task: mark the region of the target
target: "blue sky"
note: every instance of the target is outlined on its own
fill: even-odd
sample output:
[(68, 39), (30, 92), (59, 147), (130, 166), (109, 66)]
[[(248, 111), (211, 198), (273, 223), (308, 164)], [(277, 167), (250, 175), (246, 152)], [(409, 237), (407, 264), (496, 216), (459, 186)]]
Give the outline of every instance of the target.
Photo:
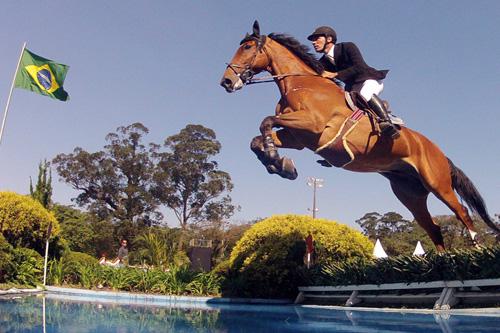
[[(258, 126), (264, 117), (273, 113), (279, 94), (273, 83), (246, 87), (235, 94), (227, 94), (218, 84), (227, 62), (231, 59), (242, 37), (249, 31), (254, 20), (258, 18), (263, 33), (277, 32), (290, 34), (309, 46), (306, 36), (318, 25), (332, 25), (336, 30), (340, 41), (353, 41), (359, 46), (368, 64), (379, 69), (390, 69), (382, 96), (389, 100), (395, 113), (404, 118), (408, 126), (424, 134), (436, 143), (473, 181), (482, 193), (491, 214), (500, 213), (499, 149), (500, 75), (500, 1), (474, 1), (104, 1), (5, 1), (0, 14), (0, 104), (3, 112), (21, 46), (26, 40), (30, 51), (70, 66), (65, 85), (71, 99), (65, 103), (19, 89), (14, 90), (3, 143), (0, 147), (0, 189), (28, 193), (29, 176), (36, 177), (38, 161), (52, 158), (59, 153), (68, 153), (78, 146), (90, 151), (102, 150), (105, 135), (120, 126), (141, 122), (151, 130), (146, 142), (161, 142), (191, 122), (215, 129), (223, 148), (218, 160), (221, 169), (230, 173), (234, 183), (233, 200), (243, 208), (232, 220), (239, 221), (283, 213), (309, 214), (308, 210), (312, 205), (312, 189), (305, 184), (308, 176), (324, 178), (324, 187), (318, 191), (318, 216), (352, 225), (366, 212), (396, 211), (409, 218), (409, 212), (394, 197), (386, 180), (377, 174), (358, 174), (339, 169), (325, 169), (314, 163), (317, 158), (311, 151), (281, 151), (294, 159), (299, 172), (299, 178), (293, 182), (268, 174), (249, 149), (249, 142), (258, 132)], [(77, 194), (54, 174), (54, 200), (67, 204)], [(432, 196), (429, 203), (432, 215), (451, 213)], [(175, 225), (175, 219), (167, 213), (168, 225)]]

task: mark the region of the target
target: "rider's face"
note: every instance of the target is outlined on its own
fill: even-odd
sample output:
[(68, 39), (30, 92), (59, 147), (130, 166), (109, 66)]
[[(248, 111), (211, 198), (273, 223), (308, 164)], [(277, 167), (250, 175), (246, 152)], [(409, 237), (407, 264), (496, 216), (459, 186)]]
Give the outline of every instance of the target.
[(316, 52), (320, 53), (324, 52), (326, 43), (327, 43), (326, 38), (325, 36), (319, 35), (321, 36), (317, 36), (314, 40), (313, 38), (312, 44)]

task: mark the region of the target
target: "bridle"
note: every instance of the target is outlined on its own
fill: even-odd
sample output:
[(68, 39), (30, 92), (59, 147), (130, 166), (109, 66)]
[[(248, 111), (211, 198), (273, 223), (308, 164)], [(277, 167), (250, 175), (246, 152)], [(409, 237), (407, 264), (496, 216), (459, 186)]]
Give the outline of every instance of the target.
[[(253, 77), (256, 73), (252, 69), (253, 65), (258, 54), (263, 51), (263, 47), (267, 37), (263, 35), (258, 37), (254, 35), (247, 34), (244, 39), (240, 43), (240, 45), (248, 41), (253, 40), (256, 42), (257, 46), (255, 52), (252, 57), (250, 61), (244, 66), (238, 64), (230, 63), (226, 63), (227, 67), (231, 69), (238, 78), (245, 84), (252, 84)], [(235, 68), (243, 69), (243, 71), (239, 73)]]
[[(240, 42), (240, 45), (250, 40), (256, 41), (257, 45), (256, 50), (251, 59), (245, 66), (237, 64), (231, 63), (226, 63), (227, 67), (232, 70), (237, 77), (241, 80), (244, 85), (248, 85), (260, 83), (264, 83), (273, 82), (277, 79), (282, 79), (291, 76), (311, 76), (311, 74), (295, 73), (291, 73), (276, 75), (269, 75), (259, 78), (253, 78), (256, 73), (253, 69), (252, 71), (253, 64), (257, 56), (261, 52), (265, 53), (264, 46), (267, 37), (263, 35), (258, 37), (256, 36), (247, 34), (245, 38)], [(236, 69), (243, 69), (243, 71), (239, 73)], [(321, 76), (319, 75), (312, 75), (315, 76)]]

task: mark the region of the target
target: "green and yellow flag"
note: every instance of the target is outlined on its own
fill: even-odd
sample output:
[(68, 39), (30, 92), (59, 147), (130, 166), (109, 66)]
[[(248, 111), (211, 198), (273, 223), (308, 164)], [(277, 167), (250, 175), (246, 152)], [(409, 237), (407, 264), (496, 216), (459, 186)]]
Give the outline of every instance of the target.
[(39, 56), (24, 48), (19, 69), (16, 75), (15, 82), (15, 87), (22, 88), (63, 101), (66, 101), (69, 97), (67, 92), (63, 88), (63, 83), (69, 66), (57, 63), (51, 60)]

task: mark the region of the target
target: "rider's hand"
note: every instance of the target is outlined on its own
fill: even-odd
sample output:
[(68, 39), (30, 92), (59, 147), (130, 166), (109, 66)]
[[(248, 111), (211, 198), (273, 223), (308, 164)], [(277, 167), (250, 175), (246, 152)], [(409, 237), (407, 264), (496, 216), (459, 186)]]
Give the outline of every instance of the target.
[(322, 71), (324, 72), (320, 75), (325, 78), (332, 79), (336, 77), (337, 75), (337, 73), (336, 72)]

